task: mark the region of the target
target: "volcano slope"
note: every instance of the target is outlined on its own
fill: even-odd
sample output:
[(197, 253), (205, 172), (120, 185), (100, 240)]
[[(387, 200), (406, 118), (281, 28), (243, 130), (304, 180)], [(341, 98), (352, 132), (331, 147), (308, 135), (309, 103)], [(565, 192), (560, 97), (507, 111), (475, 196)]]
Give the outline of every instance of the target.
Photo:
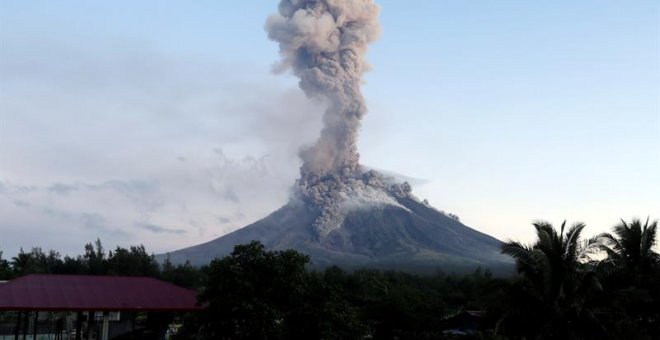
[(509, 271), (511, 267), (511, 261), (499, 253), (501, 241), (470, 228), (419, 200), (411, 194), (405, 183), (371, 191), (367, 198), (362, 194), (358, 200), (354, 191), (346, 197), (341, 205), (339, 217), (328, 219), (336, 222), (331, 227), (318, 225), (323, 212), (317, 204), (301, 198), (293, 199), (286, 205), (259, 221), (209, 242), (169, 253), (160, 257), (168, 256), (172, 263), (181, 263), (188, 261), (196, 265), (205, 265), (213, 259), (229, 254), (235, 245), (248, 243), (254, 240), (260, 241), (270, 250), (294, 249), (310, 256), (312, 267), (319, 268), (336, 265), (349, 270), (362, 267), (400, 270), (412, 272), (431, 272), (439, 269), (449, 272), (463, 272), (481, 266), (497, 272)]

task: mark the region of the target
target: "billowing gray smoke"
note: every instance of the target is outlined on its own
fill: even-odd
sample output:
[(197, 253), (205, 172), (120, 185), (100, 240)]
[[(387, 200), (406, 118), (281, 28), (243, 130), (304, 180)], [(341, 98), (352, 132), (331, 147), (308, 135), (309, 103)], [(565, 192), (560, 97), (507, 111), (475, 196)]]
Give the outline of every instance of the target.
[(366, 112), (364, 100), (360, 91), (361, 78), (365, 68), (364, 56), (368, 44), (377, 38), (379, 31), (377, 16), (380, 9), (370, 0), (283, 0), (279, 5), (279, 13), (268, 18), (266, 25), (269, 37), (279, 43), (282, 60), (278, 66), (281, 70), (291, 68), (296, 76), (300, 77), (300, 87), (308, 96), (327, 99), (329, 107), (323, 118), (324, 126), (320, 138), (314, 146), (302, 152), (303, 163), (303, 177), (311, 173), (320, 176), (345, 170), (357, 171), (359, 162), (356, 143), (360, 120)]
[(282, 0), (279, 5), (279, 13), (269, 17), (266, 26), (269, 38), (279, 43), (282, 59), (277, 68), (281, 70), (291, 69), (300, 79), (300, 86), (307, 96), (327, 100), (328, 106), (323, 118), (324, 127), (316, 144), (300, 152), (303, 162), (297, 193), (306, 201), (311, 202), (320, 209), (321, 214), (315, 224), (320, 235), (325, 235), (341, 224), (346, 210), (358, 205), (389, 204), (398, 204), (393, 196), (411, 194), (408, 184), (395, 184), (374, 171), (363, 173), (359, 163), (359, 155), (357, 151), (357, 136), (361, 119), (367, 111), (360, 89), (360, 84), (366, 65), (364, 58), (368, 44), (378, 37), (380, 29), (377, 19), (379, 8), (372, 0)]

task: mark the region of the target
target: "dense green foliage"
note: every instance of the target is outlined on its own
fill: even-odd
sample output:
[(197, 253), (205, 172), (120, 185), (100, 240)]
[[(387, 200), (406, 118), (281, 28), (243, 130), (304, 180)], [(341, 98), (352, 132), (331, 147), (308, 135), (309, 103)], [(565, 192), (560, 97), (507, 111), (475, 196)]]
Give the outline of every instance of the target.
[(205, 315), (203, 333), (208, 339), (220, 339), (230, 335), (240, 339), (269, 338), (295, 338), (293, 334), (288, 334), (296, 331), (297, 318), (304, 301), (306, 277), (305, 265), (308, 261), (308, 257), (291, 250), (280, 252), (266, 252), (262, 244), (254, 242), (247, 245), (236, 246), (235, 251), (225, 258), (213, 260), (206, 270), (207, 283), (199, 298), (208, 304), (208, 311)]
[(0, 251), (0, 280), (32, 273), (109, 275), (143, 275), (156, 277), (199, 291), (199, 302), (207, 307), (203, 312), (185, 316), (178, 339), (558, 339), (660, 339), (660, 257), (655, 250), (657, 222), (633, 220), (615, 225), (613, 234), (604, 234), (582, 241), (583, 223), (567, 227), (565, 222), (557, 229), (545, 222), (534, 223), (538, 241), (529, 246), (513, 241), (502, 244), (502, 252), (516, 260), (517, 275), (508, 278), (494, 277), (489, 271), (478, 268), (469, 275), (447, 274), (439, 271), (433, 275), (417, 275), (401, 272), (364, 269), (350, 272), (332, 266), (321, 271), (309, 271), (309, 257), (294, 251), (268, 251), (258, 242), (236, 246), (232, 253), (201, 268), (187, 264), (175, 266), (167, 260), (160, 264), (140, 246), (105, 251), (99, 241), (85, 245), (83, 254), (76, 257), (62, 257), (56, 251), (43, 252), (39, 247), (4, 260)]
[(479, 310), (487, 306), (494, 306), (505, 298), (506, 280), (493, 278), (489, 272), (479, 269), (470, 275), (458, 276), (439, 273), (429, 276), (420, 276), (399, 272), (364, 269), (349, 273), (337, 267), (331, 267), (321, 272), (311, 272), (305, 269), (309, 258), (294, 251), (266, 251), (261, 243), (253, 242), (247, 245), (238, 245), (230, 255), (216, 260), (203, 269), (205, 281), (199, 297), (201, 303), (208, 305), (206, 311), (188, 319), (186, 326), (179, 338), (184, 339), (431, 339), (442, 338), (446, 328), (445, 319), (464, 310)]
[(0, 251), (0, 280), (5, 279), (11, 277), (11, 269), (8, 261), (4, 259), (3, 258), (3, 253), (4, 252)]
[[(580, 223), (573, 225), (564, 233), (566, 222), (562, 224), (558, 233), (549, 223), (540, 222), (535, 224), (538, 240), (533, 246), (524, 246), (517, 242), (507, 242), (502, 247), (503, 253), (511, 255), (516, 261), (518, 271), (524, 278), (515, 282), (511, 304), (514, 308), (502, 319), (509, 332), (530, 337), (539, 333), (545, 338), (567, 339), (596, 337), (602, 338), (601, 329), (595, 319), (594, 312), (589, 303), (592, 298), (602, 293), (602, 287), (592, 267), (585, 263), (589, 259), (588, 255), (594, 253), (598, 248), (598, 242), (594, 239), (581, 244), (580, 235), (586, 225)], [(517, 325), (523, 320), (522, 326)]]
[(84, 253), (75, 257), (67, 256), (62, 257), (60, 253), (53, 250), (46, 253), (39, 247), (32, 248), (29, 252), (22, 250), (10, 260), (3, 259), (0, 250), (0, 280), (7, 280), (29, 274), (69, 274), (102, 275), (145, 276), (156, 277), (188, 288), (198, 288), (201, 282), (201, 274), (199, 269), (194, 267), (188, 263), (175, 266), (166, 260), (161, 266), (156, 260), (154, 255), (147, 253), (143, 245), (126, 248), (118, 247), (113, 251), (105, 251), (100, 240), (97, 240), (93, 243), (84, 244)]
[(608, 325), (610, 329), (622, 339), (642, 338), (647, 339), (660, 339), (660, 255), (653, 250), (657, 243), (656, 235), (657, 221), (651, 223), (647, 220), (644, 225), (639, 219), (628, 223), (624, 221), (614, 227), (614, 234), (603, 234), (599, 236), (603, 240), (601, 247), (607, 254), (607, 258), (597, 264), (598, 274), (606, 292), (605, 298), (598, 300), (601, 310), (602, 322)]

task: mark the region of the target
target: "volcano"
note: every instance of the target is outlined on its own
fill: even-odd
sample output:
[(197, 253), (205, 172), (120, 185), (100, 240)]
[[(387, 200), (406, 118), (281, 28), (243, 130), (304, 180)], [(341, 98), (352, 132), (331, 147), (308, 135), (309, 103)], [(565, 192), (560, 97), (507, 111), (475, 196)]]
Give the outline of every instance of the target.
[(270, 250), (295, 249), (310, 256), (313, 266), (339, 265), (345, 267), (376, 267), (412, 270), (430, 268), (463, 268), (481, 265), (492, 267), (508, 263), (499, 252), (500, 241), (470, 228), (419, 200), (412, 194), (409, 183), (402, 183), (360, 165), (357, 142), (360, 123), (367, 110), (360, 88), (363, 73), (368, 69), (364, 58), (368, 45), (381, 34), (378, 19), (379, 7), (371, 0), (280, 0), (277, 13), (267, 19), (265, 28), (270, 39), (279, 44), (281, 60), (276, 67), (277, 71), (291, 70), (299, 79), (299, 88), (310, 98), (327, 107), (323, 117), (323, 128), (316, 143), (301, 150), (301, 176), (294, 185), (289, 203), (261, 220), (210, 242), (170, 253), (170, 260), (176, 264), (188, 260), (195, 264), (205, 264), (214, 258), (228, 254), (235, 245), (259, 240)]
[[(208, 264), (214, 258), (228, 255), (236, 244), (244, 244), (256, 240), (273, 250), (295, 249), (310, 256), (312, 266), (319, 268), (334, 265), (349, 269), (363, 267), (423, 272), (436, 270), (463, 271), (481, 266), (497, 270), (510, 267), (510, 260), (499, 253), (501, 241), (464, 225), (454, 216), (447, 215), (414, 197), (407, 183), (397, 183), (375, 171), (369, 171), (352, 180), (349, 186), (329, 185), (335, 198), (326, 200), (325, 207), (299, 192), (285, 205), (261, 220), (209, 242), (169, 253), (169, 258), (174, 264), (189, 261), (196, 265)], [(327, 208), (328, 202), (337, 199), (331, 210)]]

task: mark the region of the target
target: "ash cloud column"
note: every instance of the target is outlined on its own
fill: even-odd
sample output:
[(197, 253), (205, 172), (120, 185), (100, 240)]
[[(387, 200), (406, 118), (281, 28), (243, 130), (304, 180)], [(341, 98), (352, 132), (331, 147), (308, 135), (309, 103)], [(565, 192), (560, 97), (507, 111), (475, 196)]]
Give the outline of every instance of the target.
[(316, 178), (334, 174), (355, 173), (359, 171), (359, 155), (357, 151), (357, 137), (361, 119), (367, 111), (360, 89), (361, 78), (365, 70), (366, 63), (364, 59), (368, 44), (377, 38), (380, 30), (377, 19), (380, 8), (371, 0), (282, 0), (279, 5), (279, 13), (269, 17), (266, 26), (269, 38), (279, 43), (282, 59), (276, 67), (278, 71), (291, 70), (300, 80), (299, 85), (307, 96), (327, 100), (328, 108), (323, 117), (324, 127), (316, 144), (302, 151), (303, 165), (301, 171), (303, 181), (308, 177)]

